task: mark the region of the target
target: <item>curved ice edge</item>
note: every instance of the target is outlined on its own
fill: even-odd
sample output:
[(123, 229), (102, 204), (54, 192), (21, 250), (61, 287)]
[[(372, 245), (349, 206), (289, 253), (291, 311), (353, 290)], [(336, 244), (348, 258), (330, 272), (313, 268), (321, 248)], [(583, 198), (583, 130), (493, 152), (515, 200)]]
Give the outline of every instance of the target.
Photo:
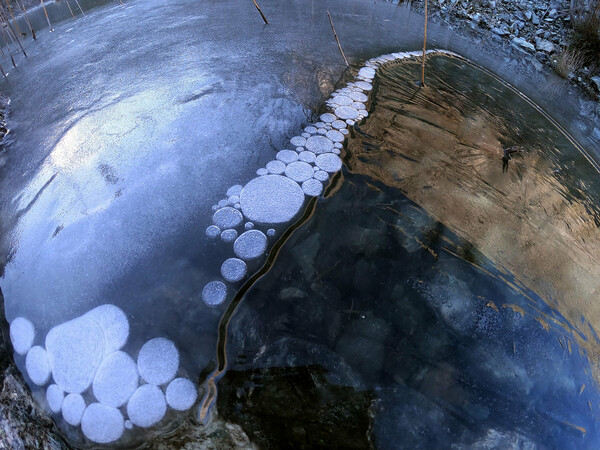
[[(211, 239), (219, 237), (226, 243), (232, 243), (234, 255), (222, 263), (221, 270), (222, 279), (211, 281), (206, 284), (202, 292), (202, 298), (206, 305), (213, 307), (221, 305), (228, 297), (228, 285), (237, 284), (250, 276), (245, 263), (265, 256), (270, 245), (279, 232), (270, 226), (290, 224), (306, 204), (305, 197), (314, 197), (322, 195), (323, 187), (342, 166), (342, 161), (338, 156), (349, 133), (348, 128), (369, 115), (365, 104), (371, 99), (367, 93), (372, 90), (372, 82), (379, 68), (386, 64), (423, 55), (422, 51), (388, 53), (366, 61), (353, 80), (344, 87), (333, 92), (325, 103), (329, 110), (319, 116), (321, 120), (305, 127), (302, 134), (290, 138), (290, 149), (282, 149), (275, 155), (275, 159), (257, 170), (257, 176), (244, 185), (234, 185), (228, 189), (225, 196), (213, 208), (212, 224), (206, 228), (206, 236)], [(426, 50), (426, 55), (437, 54), (460, 57), (457, 53), (441, 49)], [(238, 229), (243, 233), (238, 236)]]
[[(49, 331), (42, 346), (33, 324), (24, 317), (16, 317), (11, 323), (10, 336), (16, 353), (26, 358), (26, 373), (33, 383), (46, 388), (46, 405), (53, 414), (61, 414), (70, 426), (81, 426), (84, 435), (93, 442), (103, 444), (114, 442), (134, 426), (148, 428), (161, 421), (168, 407), (180, 411), (190, 409), (197, 401), (197, 386), (179, 375), (179, 353), (173, 342), (163, 336), (148, 340), (141, 348), (136, 362), (123, 349), (129, 337), (129, 321), (125, 313), (115, 305), (105, 303), (80, 316), (57, 325)], [(226, 260), (221, 267), (222, 280), (211, 281), (204, 286), (202, 297), (207, 306), (218, 306), (227, 299), (227, 284), (238, 283), (249, 276), (245, 261), (255, 260), (265, 256), (270, 242), (278, 233), (271, 225), (289, 225), (306, 204), (306, 196), (316, 197), (322, 194), (324, 184), (343, 167), (339, 155), (348, 131), (348, 127), (368, 116), (365, 104), (377, 69), (386, 64), (422, 55), (421, 51), (386, 54), (366, 61), (353, 81), (332, 93), (326, 103), (330, 110), (320, 116), (321, 121), (308, 125), (302, 135), (293, 137), (290, 141), (294, 150), (283, 149), (244, 186), (236, 185), (228, 188), (226, 198), (214, 206), (213, 223), (205, 232), (209, 238), (220, 236), (223, 241), (232, 244), (235, 256)], [(427, 54), (437, 53), (460, 57), (457, 53), (442, 50), (427, 50)], [(88, 404), (83, 395), (91, 401), (91, 392), (97, 401)], [(246, 229), (239, 237), (237, 229)], [(255, 223), (267, 233), (255, 228)]]

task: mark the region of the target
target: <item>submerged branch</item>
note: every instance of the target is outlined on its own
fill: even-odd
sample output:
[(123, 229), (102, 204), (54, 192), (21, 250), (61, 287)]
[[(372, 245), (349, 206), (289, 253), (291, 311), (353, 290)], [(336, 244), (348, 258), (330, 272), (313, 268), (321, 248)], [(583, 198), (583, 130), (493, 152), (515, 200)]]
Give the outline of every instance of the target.
[(259, 6), (256, 1), (257, 0), (252, 0), (257, 9), (260, 14), (262, 18), (265, 23), (265, 24), (269, 24), (268, 20), (266, 18), (262, 12)]
[(338, 46), (340, 52), (342, 56), (347, 67), (351, 67), (350, 66), (345, 56), (343, 51), (338, 37), (333, 24), (329, 11), (327, 11), (327, 13), (330, 23), (332, 30)]

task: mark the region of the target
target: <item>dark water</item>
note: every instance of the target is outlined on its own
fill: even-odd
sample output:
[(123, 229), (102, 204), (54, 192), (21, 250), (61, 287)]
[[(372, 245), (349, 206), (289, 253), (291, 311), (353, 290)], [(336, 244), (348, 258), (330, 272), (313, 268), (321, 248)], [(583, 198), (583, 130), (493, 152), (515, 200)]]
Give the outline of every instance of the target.
[[(354, 138), (348, 143), (344, 173), (317, 204), (313, 215), (286, 241), (269, 273), (249, 290), (230, 324), (227, 344), (229, 369), (219, 386), (218, 411), (225, 419), (240, 423), (253, 441), (265, 448), (349, 448), (598, 448), (599, 395), (589, 354), (597, 344), (582, 308), (578, 320), (566, 317), (583, 304), (572, 300), (567, 284), (528, 276), (550, 264), (566, 272), (569, 264), (579, 262), (585, 269), (596, 270), (583, 261), (558, 259), (551, 251), (566, 239), (557, 228), (529, 230), (541, 206), (530, 199), (538, 197), (567, 204), (562, 211), (562, 221), (579, 221), (586, 240), (599, 237), (596, 228), (598, 186), (593, 177), (594, 169), (560, 131), (515, 92), (463, 61), (436, 56), (429, 63), (429, 87), (424, 92), (413, 85), (420, 67), (412, 62), (383, 69), (371, 106), (371, 116), (354, 129)], [(506, 230), (519, 224), (518, 233), (538, 233), (537, 251), (544, 259), (533, 264), (520, 240), (501, 237), (489, 244), (477, 231), (480, 216), (491, 235), (495, 225)], [(501, 145), (523, 145), (526, 151), (509, 162), (509, 172), (502, 173)], [(529, 180), (531, 193), (526, 202), (513, 199)], [(493, 198), (469, 210), (474, 194)], [(463, 135), (453, 128), (466, 122), (480, 127), (465, 126)], [(501, 259), (514, 250), (526, 257)], [(502, 188), (506, 198), (494, 198)]]

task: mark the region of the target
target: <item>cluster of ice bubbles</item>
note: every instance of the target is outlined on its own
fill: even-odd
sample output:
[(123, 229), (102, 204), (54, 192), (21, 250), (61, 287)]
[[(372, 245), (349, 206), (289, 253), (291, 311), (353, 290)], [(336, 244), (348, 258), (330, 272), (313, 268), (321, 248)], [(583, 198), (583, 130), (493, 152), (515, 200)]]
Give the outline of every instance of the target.
[(22, 317), (15, 318), (10, 325), (10, 336), (15, 352), (24, 356), (27, 375), (34, 384), (45, 388), (47, 406), (51, 412), (57, 415), (61, 414), (66, 423), (73, 426), (81, 426), (82, 433), (92, 442), (106, 444), (118, 440), (124, 433), (126, 429), (151, 427), (162, 420), (168, 407), (180, 411), (190, 409), (197, 400), (197, 386), (184, 377), (176, 377), (179, 370), (179, 353), (173, 342), (163, 337), (157, 337), (146, 342), (140, 349), (136, 360), (122, 349), (129, 337), (129, 322), (124, 312), (115, 305), (106, 304), (97, 307), (83, 315), (54, 327), (48, 332), (42, 345), (35, 345), (37, 336), (33, 323)]
[[(47, 406), (56, 415), (60, 414), (68, 425), (81, 427), (83, 434), (94, 443), (108, 444), (121, 438), (127, 429), (152, 427), (163, 419), (168, 407), (182, 412), (195, 405), (198, 395), (197, 386), (186, 378), (177, 377), (179, 369), (179, 351), (170, 339), (159, 337), (147, 341), (139, 350), (136, 361), (123, 349), (129, 337), (129, 324), (126, 314), (117, 306), (106, 304), (97, 307), (81, 316), (56, 326), (47, 333), (43, 347), (37, 337), (33, 323), (24, 317), (17, 317), (10, 323), (10, 337), (16, 353), (25, 357), (26, 372), (32, 382), (45, 389)], [(290, 140), (290, 149), (283, 149), (244, 186), (234, 185), (227, 190), (226, 197), (213, 207), (212, 224), (206, 230), (206, 236), (233, 245), (233, 256), (221, 264), (222, 279), (208, 282), (202, 290), (203, 301), (209, 306), (220, 306), (227, 298), (227, 283), (239, 283), (247, 277), (247, 263), (265, 256), (270, 240), (278, 234), (272, 226), (288, 224), (301, 212), (307, 197), (319, 196), (332, 175), (342, 169), (342, 162), (339, 155), (350, 126), (368, 116), (365, 104), (377, 68), (382, 64), (419, 55), (414, 52), (385, 55), (367, 61), (354, 80), (332, 94), (327, 103), (331, 111), (321, 115), (319, 121), (304, 128), (304, 132)]]
[(206, 228), (206, 235), (213, 240), (219, 238), (226, 244), (233, 244), (233, 256), (224, 261), (221, 267), (222, 280), (215, 280), (206, 284), (202, 292), (203, 302), (212, 307), (220, 305), (227, 299), (228, 289), (227, 283), (235, 284), (245, 279), (248, 274), (247, 262), (252, 261), (265, 256), (270, 239), (278, 234), (272, 226), (290, 223), (304, 207), (305, 198), (319, 196), (332, 175), (342, 169), (342, 162), (339, 156), (350, 127), (369, 115), (365, 105), (368, 100), (367, 93), (372, 90), (372, 82), (378, 67), (383, 64), (420, 55), (419, 51), (385, 55), (369, 60), (358, 72), (357, 76), (343, 88), (336, 90), (326, 102), (330, 112), (322, 114), (319, 121), (304, 128), (303, 133), (292, 138), (289, 143), (290, 149), (283, 149), (276, 153), (275, 159), (256, 171), (257, 176), (244, 185), (234, 185), (227, 190), (225, 197), (213, 206), (212, 224)]

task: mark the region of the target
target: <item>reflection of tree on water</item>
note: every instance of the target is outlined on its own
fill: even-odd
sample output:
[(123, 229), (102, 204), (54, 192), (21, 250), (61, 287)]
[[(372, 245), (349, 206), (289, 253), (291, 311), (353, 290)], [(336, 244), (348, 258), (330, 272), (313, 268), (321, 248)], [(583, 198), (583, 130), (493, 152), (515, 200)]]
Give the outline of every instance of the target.
[(502, 171), (507, 173), (508, 169), (508, 161), (512, 159), (511, 154), (517, 153), (522, 151), (523, 150), (519, 147), (517, 146), (513, 146), (508, 148), (503, 149), (502, 166)]

